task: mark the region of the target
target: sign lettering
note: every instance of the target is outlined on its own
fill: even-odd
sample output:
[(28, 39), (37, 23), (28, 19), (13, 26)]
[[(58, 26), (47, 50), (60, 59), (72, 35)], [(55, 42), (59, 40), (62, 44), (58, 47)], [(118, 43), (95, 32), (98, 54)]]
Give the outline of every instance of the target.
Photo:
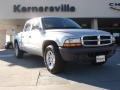
[(68, 5), (70, 4), (62, 4), (58, 6), (23, 6), (20, 4), (16, 5), (13, 5), (13, 12), (20, 12), (18, 13), (25, 12), (75, 12), (76, 8), (73, 6)]

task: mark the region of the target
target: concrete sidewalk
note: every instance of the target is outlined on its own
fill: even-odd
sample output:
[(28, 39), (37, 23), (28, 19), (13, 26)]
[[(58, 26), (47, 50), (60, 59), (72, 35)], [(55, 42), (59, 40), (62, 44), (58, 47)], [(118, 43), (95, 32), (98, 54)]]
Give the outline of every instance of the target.
[(105, 89), (91, 86), (83, 84), (79, 84), (81, 85), (47, 85), (43, 86), (45, 85), (35, 86), (24, 86), (10, 87), (0, 87), (0, 90), (105, 90)]
[(47, 70), (42, 59), (43, 58), (41, 58), (37, 56), (26, 55), (23, 59), (17, 59), (14, 57), (13, 50), (1, 50), (0, 53), (0, 90), (101, 90), (105, 89), (116, 90), (120, 90), (120, 52), (117, 50), (116, 54), (111, 58), (109, 62), (102, 66), (98, 66), (87, 65), (75, 63), (67, 64), (67, 65), (64, 72), (56, 75), (50, 74)]

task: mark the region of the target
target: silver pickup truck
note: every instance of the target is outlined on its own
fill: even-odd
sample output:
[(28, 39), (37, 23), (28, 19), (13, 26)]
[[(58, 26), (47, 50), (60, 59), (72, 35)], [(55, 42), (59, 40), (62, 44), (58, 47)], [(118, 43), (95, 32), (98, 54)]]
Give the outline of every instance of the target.
[(29, 20), (26, 22), (22, 32), (18, 33), (14, 41), (15, 50), (15, 54), (17, 58), (22, 58), (25, 52), (32, 54), (42, 56), (44, 59), (45, 64), (49, 72), (50, 71), (52, 73), (57, 73), (63, 70), (66, 61), (74, 61), (79, 60), (86, 61), (90, 62), (95, 65), (101, 65), (105, 63), (109, 57), (110, 57), (115, 53), (116, 47), (115, 43), (115, 39), (110, 33), (103, 31), (99, 30), (85, 29), (81, 29), (81, 27), (76, 23), (70, 19), (63, 18), (57, 17), (37, 17), (39, 18), (34, 18)]

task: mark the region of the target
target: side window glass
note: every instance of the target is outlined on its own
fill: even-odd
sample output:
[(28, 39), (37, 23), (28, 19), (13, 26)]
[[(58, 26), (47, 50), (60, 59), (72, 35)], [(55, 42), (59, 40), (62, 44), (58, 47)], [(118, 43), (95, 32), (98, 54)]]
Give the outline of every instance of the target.
[(40, 28), (40, 23), (38, 21), (37, 23), (33, 23), (32, 28), (32, 30), (36, 30)]
[(27, 31), (30, 31), (30, 27), (31, 25), (30, 24), (26, 24), (25, 28), (24, 29), (25, 33)]

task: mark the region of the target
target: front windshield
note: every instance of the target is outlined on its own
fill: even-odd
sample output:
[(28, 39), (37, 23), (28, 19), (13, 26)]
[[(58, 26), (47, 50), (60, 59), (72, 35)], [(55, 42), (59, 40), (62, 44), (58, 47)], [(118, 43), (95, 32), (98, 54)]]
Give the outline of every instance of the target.
[(80, 29), (81, 27), (76, 23), (72, 20), (71, 19), (61, 18), (53, 18), (49, 17), (51, 18), (43, 18), (42, 20), (43, 24), (43, 28), (46, 29)]

